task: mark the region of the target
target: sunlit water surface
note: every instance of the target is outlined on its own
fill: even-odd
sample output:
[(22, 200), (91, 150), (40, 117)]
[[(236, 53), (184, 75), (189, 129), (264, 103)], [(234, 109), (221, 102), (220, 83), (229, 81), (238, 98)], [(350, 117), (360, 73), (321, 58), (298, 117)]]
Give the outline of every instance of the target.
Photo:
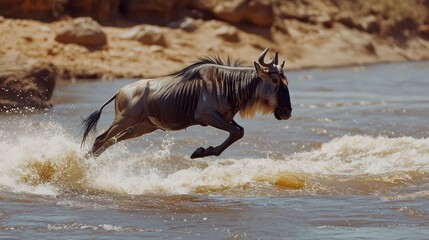
[[(83, 156), (90, 146), (80, 147), (81, 133), (80, 122), (109, 98), (122, 86), (135, 80), (98, 81), (59, 86), (54, 95), (55, 106), (47, 112), (27, 114), (0, 114), (0, 238), (95, 238), (114, 239), (123, 238), (276, 239), (347, 239), (368, 238), (391, 239), (428, 239), (429, 233), (429, 62), (421, 62), (326, 70), (299, 71), (287, 73), (293, 108), (293, 117), (288, 121), (278, 121), (272, 116), (258, 116), (253, 119), (236, 119), (245, 129), (245, 137), (231, 146), (219, 157), (192, 160), (188, 157), (197, 147), (220, 144), (228, 134), (209, 127), (196, 126), (182, 131), (168, 133), (160, 131), (115, 145), (96, 159), (83, 160)], [(100, 121), (98, 133), (107, 128), (113, 118), (113, 103), (105, 108)], [(96, 136), (90, 136), (89, 146)]]

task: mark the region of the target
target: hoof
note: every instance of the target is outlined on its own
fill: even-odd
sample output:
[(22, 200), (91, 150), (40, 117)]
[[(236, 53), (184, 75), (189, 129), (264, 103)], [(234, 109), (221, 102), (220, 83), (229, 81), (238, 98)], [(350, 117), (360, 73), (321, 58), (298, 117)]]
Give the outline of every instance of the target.
[(218, 156), (220, 154), (216, 154), (215, 149), (215, 148), (211, 146), (206, 149), (202, 147), (199, 148), (195, 150), (193, 154), (191, 155), (191, 159), (198, 158), (200, 158), (208, 156), (214, 155)]
[(205, 154), (208, 155), (214, 155), (214, 147), (210, 146), (205, 150)]
[(191, 159), (197, 158), (204, 157), (204, 155), (205, 149), (203, 147), (199, 147), (201, 148), (196, 149), (192, 155), (191, 154)]

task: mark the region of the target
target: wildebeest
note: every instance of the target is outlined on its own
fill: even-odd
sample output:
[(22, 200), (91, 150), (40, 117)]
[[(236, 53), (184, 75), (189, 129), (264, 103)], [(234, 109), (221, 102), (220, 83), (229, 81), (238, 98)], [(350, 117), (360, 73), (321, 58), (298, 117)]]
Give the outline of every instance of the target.
[(292, 110), (289, 93), (287, 79), (283, 71), (284, 63), (278, 64), (278, 52), (268, 63), (263, 60), (270, 48), (266, 48), (259, 57), (258, 62), (254, 62), (254, 67), (241, 67), (237, 61), (233, 63), (228, 59), (225, 63), (217, 57), (211, 58), (202, 58), (191, 65), (160, 79), (145, 79), (127, 85), (122, 88), (96, 111), (83, 120), (84, 130), (82, 145), (83, 145), (90, 131), (95, 127), (103, 109), (111, 101), (115, 100), (115, 117), (110, 127), (102, 134), (96, 138), (89, 155), (98, 156), (107, 148), (117, 142), (146, 134), (158, 129), (167, 130), (181, 130), (193, 125), (211, 126), (229, 132), (229, 137), (217, 147), (199, 148), (194, 151), (190, 158), (204, 157), (214, 155), (218, 156), (233, 143), (244, 136), (244, 129), (234, 121), (234, 117), (238, 111), (242, 117), (253, 116), (257, 110), (265, 114), (274, 112), (275, 119), (286, 120), (290, 118)]

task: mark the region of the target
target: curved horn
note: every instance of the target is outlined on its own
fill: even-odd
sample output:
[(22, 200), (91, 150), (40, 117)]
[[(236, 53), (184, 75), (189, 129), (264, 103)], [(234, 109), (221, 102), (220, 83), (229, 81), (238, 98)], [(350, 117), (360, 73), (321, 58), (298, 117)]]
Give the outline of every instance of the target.
[(261, 66), (269, 68), (273, 67), (274, 61), (274, 59), (267, 63), (264, 62), (264, 59), (269, 49), (269, 47), (267, 47), (261, 54), (259, 57), (258, 61)]
[(285, 61), (283, 61), (281, 65), (282, 70), (285, 64)]
[(278, 51), (275, 52), (274, 63), (276, 65), (278, 65)]
[(269, 47), (267, 47), (260, 55), (258, 59), (259, 64), (262, 66), (266, 66), (265, 62), (264, 61), (265, 56), (269, 49)]

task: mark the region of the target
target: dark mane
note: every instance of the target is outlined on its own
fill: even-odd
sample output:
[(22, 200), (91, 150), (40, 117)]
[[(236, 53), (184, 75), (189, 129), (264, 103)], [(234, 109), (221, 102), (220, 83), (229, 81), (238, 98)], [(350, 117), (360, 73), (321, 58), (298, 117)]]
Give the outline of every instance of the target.
[[(214, 94), (221, 102), (223, 98), (230, 106), (234, 106), (234, 109), (240, 110), (240, 114), (252, 116), (257, 109), (262, 109), (259, 105), (255, 104), (258, 100), (254, 94), (258, 85), (262, 80), (256, 73), (255, 68), (251, 67), (242, 67), (237, 60), (233, 62), (228, 58), (224, 61), (218, 57), (205, 57), (181, 70), (168, 75), (177, 78), (171, 83), (175, 86), (167, 90), (170, 94), (181, 97), (174, 99), (181, 99), (184, 101), (174, 103), (176, 109), (195, 109), (197, 102), (199, 96), (195, 95), (201, 91), (196, 89), (205, 88)], [(195, 103), (195, 106), (190, 103)]]
[(183, 81), (196, 79), (201, 78), (199, 71), (202, 66), (210, 64), (222, 66), (233, 67), (241, 67), (239, 60), (232, 61), (228, 56), (225, 62), (219, 56), (215, 56), (209, 57), (205, 57), (199, 58), (198, 61), (197, 61), (190, 65), (182, 69), (172, 73), (167, 76), (170, 76), (179, 78)]
[(190, 94), (197, 91), (194, 90), (201, 87), (209, 89), (219, 99), (225, 99), (230, 106), (233, 106), (238, 109), (245, 109), (249, 106), (253, 105), (257, 100), (254, 95), (257, 87), (261, 80), (253, 67), (242, 67), (237, 60), (233, 62), (228, 58), (224, 61), (217, 57), (207, 57), (201, 58), (196, 62), (170, 75), (174, 77), (178, 80), (174, 88), (170, 88), (169, 91), (183, 93), (183, 99), (187, 99), (194, 95)]

